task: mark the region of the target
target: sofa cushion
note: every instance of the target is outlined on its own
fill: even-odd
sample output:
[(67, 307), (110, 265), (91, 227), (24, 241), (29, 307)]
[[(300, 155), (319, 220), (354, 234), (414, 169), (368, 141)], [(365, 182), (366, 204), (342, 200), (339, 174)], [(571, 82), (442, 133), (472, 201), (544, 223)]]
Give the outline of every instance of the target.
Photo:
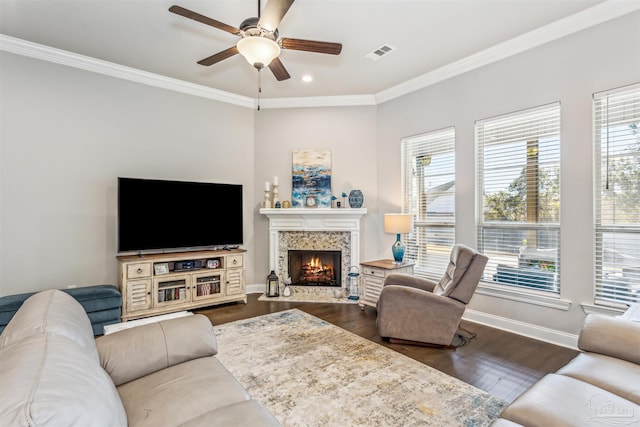
[(637, 404), (640, 404), (640, 365), (629, 362), (619, 359), (594, 353), (581, 353), (569, 363), (556, 372), (591, 384), (620, 396)]
[(509, 420), (503, 419), (504, 418), (499, 418), (495, 420), (490, 425), (490, 427), (521, 427), (522, 425)]
[(93, 426), (123, 426), (127, 424), (126, 414), (115, 387), (108, 375), (99, 365), (95, 358), (76, 341), (63, 334), (51, 333), (29, 334), (0, 349), (0, 376), (2, 383), (0, 390), (0, 426), (76, 426), (80, 427)]
[(629, 425), (640, 422), (640, 406), (628, 400), (590, 384), (564, 375), (548, 374), (520, 396), (508, 407), (501, 413), (501, 417), (529, 427), (578, 427), (604, 425), (612, 425), (616, 422), (624, 421)]
[(81, 305), (72, 297), (66, 293), (58, 290), (48, 290), (30, 296), (16, 313), (12, 320), (7, 326), (0, 337), (0, 348), (6, 347), (19, 340), (38, 334), (58, 334), (66, 337), (80, 345), (95, 361), (99, 361), (92, 328), (90, 321)]
[(633, 363), (640, 364), (640, 322), (636, 322), (626, 319), (618, 317), (613, 317), (597, 314), (589, 314), (586, 318), (579, 337), (578, 346), (582, 351), (592, 352), (606, 355), (628, 361)]
[(106, 285), (99, 285), (85, 286), (74, 288), (63, 289), (63, 291), (74, 297), (83, 307), (87, 313), (115, 308), (120, 308), (122, 305), (122, 299), (121, 294), (117, 287), (104, 284)]
[[(122, 384), (171, 366), (193, 359), (210, 356), (217, 354), (217, 343), (211, 322), (205, 315), (195, 315), (175, 318), (122, 330), (96, 339), (96, 343), (99, 352), (101, 364), (111, 377), (116, 385)], [(145, 352), (140, 352), (139, 348), (144, 348)]]
[(128, 417), (129, 426), (176, 426), (198, 417), (207, 412), (250, 398), (247, 392), (215, 357), (211, 356), (197, 359), (175, 365), (117, 387)]
[(257, 426), (266, 427), (277, 427), (282, 425), (269, 413), (260, 402), (252, 399), (253, 400), (242, 401), (210, 411), (181, 425), (181, 427), (199, 427), (222, 426), (247, 427), (253, 427)]

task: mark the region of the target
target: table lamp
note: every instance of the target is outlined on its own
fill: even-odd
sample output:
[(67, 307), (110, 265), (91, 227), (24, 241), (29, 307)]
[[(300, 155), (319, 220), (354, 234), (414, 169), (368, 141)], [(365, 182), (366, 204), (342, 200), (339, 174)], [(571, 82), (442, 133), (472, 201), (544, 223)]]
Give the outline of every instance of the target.
[(405, 246), (401, 241), (401, 233), (408, 233), (413, 231), (413, 217), (409, 214), (384, 214), (384, 229), (386, 233), (393, 233), (397, 234), (397, 241), (391, 246), (395, 264), (403, 264), (405, 250)]

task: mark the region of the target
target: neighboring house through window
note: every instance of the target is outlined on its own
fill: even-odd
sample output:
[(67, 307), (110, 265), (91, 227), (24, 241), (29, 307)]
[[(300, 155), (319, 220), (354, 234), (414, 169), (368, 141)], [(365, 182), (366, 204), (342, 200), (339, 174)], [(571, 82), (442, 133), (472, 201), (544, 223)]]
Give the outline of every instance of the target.
[(484, 272), (483, 280), (522, 289), (559, 293), (560, 243), (560, 103), (540, 107), (517, 112), (476, 122), (476, 137), (478, 165), (478, 215), (478, 249), (490, 258)]
[(402, 207), (403, 213), (411, 213), (414, 218), (414, 232), (402, 238), (406, 248), (405, 259), (415, 262), (414, 270), (417, 275), (442, 275), (448, 263), (451, 249), (455, 242), (455, 132), (454, 127), (405, 138), (401, 142), (402, 158), (402, 186), (403, 194)]
[(595, 303), (616, 303), (628, 304), (640, 301), (640, 84), (630, 86), (594, 95), (594, 118), (595, 230)]

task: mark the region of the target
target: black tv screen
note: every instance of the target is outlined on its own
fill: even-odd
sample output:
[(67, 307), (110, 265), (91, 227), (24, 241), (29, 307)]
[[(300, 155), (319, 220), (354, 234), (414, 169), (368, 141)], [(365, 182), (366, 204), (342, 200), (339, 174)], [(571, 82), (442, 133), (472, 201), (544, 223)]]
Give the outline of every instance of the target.
[(243, 204), (242, 185), (197, 182), (177, 181), (118, 177), (118, 252), (182, 250), (232, 246), (237, 246), (243, 244)]

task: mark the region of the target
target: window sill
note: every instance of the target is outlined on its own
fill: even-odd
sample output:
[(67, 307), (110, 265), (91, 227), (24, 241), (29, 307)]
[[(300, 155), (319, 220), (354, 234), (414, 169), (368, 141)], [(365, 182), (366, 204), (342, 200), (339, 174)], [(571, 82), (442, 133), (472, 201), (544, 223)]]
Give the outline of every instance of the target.
[(492, 284), (487, 282), (481, 282), (478, 286), (476, 293), (489, 296), (532, 304), (564, 311), (568, 311), (572, 303), (571, 301), (562, 299), (558, 296), (552, 296), (538, 292), (512, 288), (508, 286)]

